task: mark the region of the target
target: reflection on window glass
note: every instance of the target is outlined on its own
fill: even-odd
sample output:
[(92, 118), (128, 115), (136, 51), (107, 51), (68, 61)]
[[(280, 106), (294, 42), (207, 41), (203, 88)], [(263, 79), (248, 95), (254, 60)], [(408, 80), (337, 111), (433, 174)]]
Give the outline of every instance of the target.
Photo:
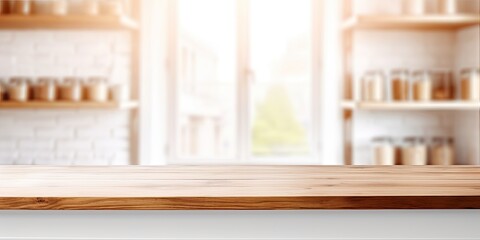
[(252, 86), (251, 115), (251, 147), (253, 156), (265, 158), (272, 157), (291, 157), (297, 159), (301, 157), (308, 157), (311, 153), (311, 92), (311, 15), (311, 0), (255, 0), (250, 2), (250, 58), (254, 74)]
[(236, 0), (178, 0), (179, 17), (178, 76), (177, 89), (178, 115), (176, 119), (177, 133), (177, 151), (182, 158), (233, 158), (236, 146), (236, 102), (236, 74)]

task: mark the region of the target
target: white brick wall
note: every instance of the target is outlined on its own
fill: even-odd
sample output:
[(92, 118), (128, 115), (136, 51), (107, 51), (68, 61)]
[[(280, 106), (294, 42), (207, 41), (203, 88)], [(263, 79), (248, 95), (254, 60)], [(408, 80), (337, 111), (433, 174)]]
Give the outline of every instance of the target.
[[(82, 165), (128, 164), (130, 156), (130, 113), (125, 111), (79, 110), (0, 110), (0, 164), (56, 164), (65, 165), (69, 164)], [(85, 76), (96, 75), (103, 75), (109, 77), (112, 83), (130, 83), (130, 33), (122, 31), (72, 31), (68, 30), (56, 31), (40, 30), (0, 31), (0, 78), (5, 80), (12, 76), (56, 76), (61, 77), (69, 75)]]

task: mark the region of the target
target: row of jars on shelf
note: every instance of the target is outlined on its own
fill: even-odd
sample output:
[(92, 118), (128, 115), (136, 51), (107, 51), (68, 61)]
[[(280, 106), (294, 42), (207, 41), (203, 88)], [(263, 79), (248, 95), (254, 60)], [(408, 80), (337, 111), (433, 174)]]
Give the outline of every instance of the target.
[(373, 139), (373, 157), (376, 165), (429, 165), (453, 165), (455, 162), (455, 152), (453, 144), (454, 140), (450, 137), (434, 137), (428, 142), (424, 137), (408, 137), (401, 140), (395, 140), (390, 137), (379, 137)]
[(21, 15), (57, 15), (61, 16), (69, 14), (78, 15), (96, 15), (119, 16), (125, 15), (126, 9), (126, 2), (122, 0), (48, 0), (0, 0), (0, 15), (4, 14)]
[(480, 101), (480, 68), (462, 69), (460, 76), (460, 80), (456, 82), (453, 76), (452, 71), (448, 70), (419, 70), (415, 71), (411, 74), (407, 69), (393, 69), (390, 73), (388, 82), (385, 73), (381, 70), (375, 70), (366, 72), (363, 77), (362, 82), (362, 100), (373, 102), (383, 102), (388, 100), (399, 101), (407, 101), (411, 100), (418, 101), (445, 100), (452, 100), (459, 99), (467, 101)]
[(118, 102), (127, 101), (129, 98), (129, 92), (128, 87), (124, 84), (108, 84), (108, 79), (104, 77), (90, 77), (85, 80), (78, 77), (65, 77), (61, 82), (58, 78), (52, 77), (40, 77), (35, 80), (27, 77), (13, 77), (9, 79), (8, 83), (0, 82), (0, 101), (7, 101), (26, 102), (32, 100), (53, 102), (59, 100), (77, 102), (82, 101), (105, 102), (110, 100)]
[(457, 0), (403, 0), (403, 13), (411, 15), (437, 14), (454, 14), (461, 13), (462, 9), (461, 2)]

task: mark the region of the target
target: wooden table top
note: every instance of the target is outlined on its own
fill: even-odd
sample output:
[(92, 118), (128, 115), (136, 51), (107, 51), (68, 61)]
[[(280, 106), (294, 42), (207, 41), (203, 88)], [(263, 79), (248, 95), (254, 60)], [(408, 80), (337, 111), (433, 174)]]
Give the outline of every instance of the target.
[(366, 166), (160, 166), (156, 167), (138, 166), (86, 167), (20, 166), (0, 166), (0, 209), (20, 209), (43, 210), (50, 209), (95, 210), (140, 210), (209, 209), (395, 209), (456, 209), (469, 208), (480, 209), (480, 167), (472, 166), (453, 166), (449, 167), (427, 166), (396, 166), (390, 167)]

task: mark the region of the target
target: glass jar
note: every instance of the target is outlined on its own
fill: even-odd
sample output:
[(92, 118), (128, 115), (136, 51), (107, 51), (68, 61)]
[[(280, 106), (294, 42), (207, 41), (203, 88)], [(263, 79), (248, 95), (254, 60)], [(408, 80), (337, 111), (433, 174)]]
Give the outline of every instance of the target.
[(12, 77), (9, 82), (8, 87), (8, 98), (10, 101), (25, 102), (29, 100), (29, 87), (28, 83), (29, 79), (24, 77)]
[(453, 138), (449, 137), (434, 137), (433, 140), (431, 148), (431, 164), (434, 165), (453, 165), (455, 161), (455, 153), (453, 143)]
[(52, 77), (42, 77), (40, 78), (39, 78), (38, 82), (35, 87), (34, 95), (34, 99), (36, 100), (45, 101), (56, 101), (57, 91), (56, 87), (57, 79)]
[(389, 137), (379, 137), (372, 140), (373, 144), (373, 156), (375, 165), (395, 165), (395, 148), (393, 144), (393, 139)]
[(62, 16), (67, 14), (68, 10), (68, 4), (67, 0), (38, 0), (32, 2), (33, 13), (37, 15), (55, 15)]
[(404, 139), (404, 141), (401, 153), (402, 159), (401, 161), (403, 165), (426, 165), (428, 156), (427, 150), (427, 146), (425, 142), (425, 139), (420, 137), (408, 137)]
[(367, 72), (363, 78), (362, 82), (363, 94), (362, 93), (364, 102), (365, 101), (378, 102), (385, 101), (386, 99), (386, 88), (385, 77), (382, 71), (378, 70), (376, 71), (371, 71)]
[(423, 15), (427, 13), (427, 1), (425, 0), (404, 0), (403, 3), (403, 13), (407, 15)]
[(63, 83), (59, 85), (59, 98), (60, 100), (77, 102), (82, 100), (82, 80), (81, 78), (73, 77), (65, 77)]
[(413, 91), (413, 99), (416, 101), (430, 101), (432, 98), (432, 79), (431, 72), (426, 70), (418, 70), (420, 71), (415, 71), (413, 74), (413, 85), (412, 83)]
[(74, 15), (89, 15), (91, 16), (98, 15), (99, 11), (99, 4), (97, 0), (69, 0), (68, 3), (68, 13)]
[(12, 0), (14, 1), (10, 1), (10, 12), (11, 14), (22, 15), (29, 15), (31, 12), (31, 1), (29, 0)]
[(432, 76), (432, 87), (433, 85), (432, 94), (432, 98), (435, 100), (454, 100), (455, 98), (455, 85), (453, 79), (452, 72), (449, 70), (435, 70), (431, 72)]
[(10, 5), (9, 1), (1, 0), (0, 3), (0, 15), (7, 14), (9, 13), (10, 9)]
[(122, 0), (110, 0), (106, 1), (102, 1), (101, 4), (101, 13), (102, 15), (111, 16), (120, 16), (124, 15), (124, 4)]
[(391, 88), (392, 100), (397, 101), (407, 101), (409, 98), (409, 87), (410, 85), (409, 80), (408, 71), (404, 69), (395, 69), (391, 71), (390, 79), (391, 77)]
[(462, 100), (471, 101), (479, 101), (480, 99), (480, 69), (478, 68), (475, 69), (473, 68), (469, 69), (463, 69), (461, 72), (461, 96)]
[(110, 96), (110, 100), (114, 101), (115, 102), (124, 102), (129, 100), (129, 89), (127, 85), (125, 84), (115, 84), (111, 86), (110, 85), (109, 92)]
[(440, 0), (439, 5), (439, 13), (444, 14), (455, 14), (459, 13), (458, 8), (458, 0)]
[(85, 87), (85, 92), (86, 100), (90, 101), (99, 102), (103, 102), (108, 101), (109, 94), (108, 88), (107, 79), (103, 77), (93, 77), (89, 78), (88, 82)]
[(51, 7), (51, 14), (61, 16), (66, 15), (68, 12), (68, 4), (67, 0), (52, 0)]
[(3, 81), (4, 80), (0, 80), (0, 102), (4, 100), (5, 99), (6, 91), (7, 93), (7, 88)]

